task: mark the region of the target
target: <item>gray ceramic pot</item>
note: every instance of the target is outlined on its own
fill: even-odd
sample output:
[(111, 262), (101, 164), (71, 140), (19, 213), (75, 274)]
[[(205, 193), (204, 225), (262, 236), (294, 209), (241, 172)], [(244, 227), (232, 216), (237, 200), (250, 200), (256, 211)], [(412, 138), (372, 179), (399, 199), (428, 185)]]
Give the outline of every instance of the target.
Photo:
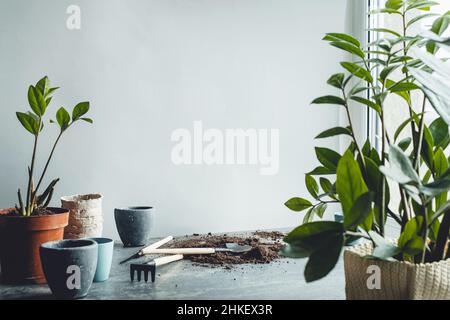
[(85, 239), (81, 240), (65, 240), (48, 242), (41, 245), (40, 250), (40, 255), (45, 276), (48, 284), (52, 292), (56, 297), (64, 299), (75, 299), (85, 297), (88, 293), (93, 281), (97, 266), (98, 252), (98, 246), (96, 242), (92, 240)]
[(151, 236), (151, 227), (152, 229), (154, 211), (153, 207), (143, 206), (133, 207), (119, 208), (115, 209), (115, 220), (117, 229), (122, 242), (127, 247), (142, 246), (149, 243)]

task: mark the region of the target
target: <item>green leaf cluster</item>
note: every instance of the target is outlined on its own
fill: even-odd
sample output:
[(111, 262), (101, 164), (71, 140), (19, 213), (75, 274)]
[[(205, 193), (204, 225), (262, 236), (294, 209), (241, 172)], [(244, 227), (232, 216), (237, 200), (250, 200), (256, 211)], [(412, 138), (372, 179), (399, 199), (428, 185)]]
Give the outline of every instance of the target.
[[(330, 139), (339, 136), (348, 138), (348, 148), (341, 153), (331, 149), (318, 146), (315, 151), (319, 165), (304, 176), (309, 198), (293, 197), (284, 204), (294, 212), (302, 212), (302, 224), (287, 235), (285, 240), (288, 245), (282, 250), (284, 255), (297, 258), (309, 258), (304, 273), (306, 281), (314, 281), (327, 275), (336, 264), (348, 238), (362, 238), (372, 242), (374, 249), (369, 259), (408, 261), (414, 263), (432, 262), (450, 258), (450, 250), (446, 250), (450, 232), (450, 202), (447, 197), (450, 187), (450, 165), (446, 150), (450, 143), (450, 68), (444, 59), (437, 57), (436, 52), (450, 53), (450, 39), (442, 36), (450, 25), (450, 13), (438, 16), (430, 12), (430, 7), (438, 5), (436, 1), (413, 0), (388, 0), (383, 8), (370, 13), (394, 15), (402, 26), (401, 31), (382, 28), (371, 29), (379, 34), (377, 40), (365, 46), (353, 36), (341, 33), (327, 33), (324, 38), (331, 46), (347, 53), (350, 60), (340, 62), (342, 72), (332, 75), (327, 81), (334, 93), (313, 99), (312, 105), (335, 105), (344, 110), (347, 117), (347, 125), (325, 129), (315, 139)], [(351, 108), (369, 108), (378, 116), (381, 126), (380, 140), (374, 146), (367, 140), (362, 146), (355, 136)], [(386, 126), (385, 106), (387, 98), (393, 95), (400, 97), (403, 101), (397, 107), (405, 110), (408, 115), (396, 129), (390, 131)], [(341, 206), (344, 217), (342, 222), (327, 221), (325, 211), (329, 203), (337, 203)], [(429, 33), (411, 34), (413, 26), (422, 20), (436, 16)], [(388, 219), (398, 224), (400, 232), (395, 242), (386, 238), (385, 229)], [(426, 105), (432, 105), (438, 114), (432, 122), (426, 122)], [(400, 203), (391, 200), (390, 192), (393, 187), (399, 190)]]

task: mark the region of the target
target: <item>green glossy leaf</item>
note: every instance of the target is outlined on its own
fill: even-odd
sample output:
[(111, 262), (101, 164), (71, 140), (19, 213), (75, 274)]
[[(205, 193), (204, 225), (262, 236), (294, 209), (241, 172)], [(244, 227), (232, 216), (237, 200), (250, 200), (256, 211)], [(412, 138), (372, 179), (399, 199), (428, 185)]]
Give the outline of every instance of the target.
[(355, 101), (365, 105), (371, 108), (377, 112), (379, 115), (381, 112), (381, 106), (376, 103), (372, 101), (362, 97), (356, 96), (352, 96), (351, 99)]
[(407, 26), (407, 28), (409, 28), (416, 23), (424, 19), (429, 18), (435, 16), (437, 16), (437, 14), (433, 13), (427, 13), (415, 17), (408, 21)]
[(45, 97), (47, 95), (50, 88), (50, 82), (47, 76), (45, 76), (39, 80), (36, 84), (35, 87), (41, 94), (41, 95)]
[(308, 191), (313, 198), (317, 200), (318, 196), (319, 187), (315, 179), (310, 175), (305, 175), (305, 184), (307, 188)]
[(387, 0), (385, 4), (385, 7), (389, 9), (392, 9), (397, 10), (403, 7), (404, 1), (402, 0)]
[(338, 73), (331, 76), (327, 82), (330, 85), (339, 89), (342, 89), (343, 87), (344, 80), (345, 76), (346, 75), (342, 73)]
[[(449, 16), (445, 14), (434, 21), (431, 28), (431, 32), (432, 32), (437, 35), (441, 36), (448, 28), (450, 24), (450, 18)], [(429, 41), (426, 46), (427, 50), (427, 51), (434, 54), (437, 50), (437, 47), (435, 42)]]
[(398, 142), (398, 144), (399, 148), (406, 152), (406, 151), (411, 144), (412, 140), (412, 138), (411, 137), (407, 137)]
[(379, 167), (376, 162), (372, 159), (368, 157), (365, 157), (366, 168), (367, 172), (367, 180), (366, 178), (367, 185), (370, 190), (377, 190), (380, 188), (383, 178), (382, 174), (379, 169)]
[(318, 248), (322, 244), (320, 242), (330, 236), (341, 234), (344, 232), (342, 223), (331, 221), (315, 221), (300, 226), (291, 231), (284, 239), (285, 242), (295, 246), (300, 247), (308, 251), (313, 251)]
[(406, 11), (409, 11), (414, 9), (425, 10), (427, 11), (433, 6), (439, 5), (439, 3), (434, 1), (416, 1), (411, 4), (412, 5), (407, 6)]
[(397, 140), (399, 136), (405, 127), (409, 125), (409, 124), (415, 120), (416, 116), (414, 116), (402, 122), (400, 126), (396, 129), (394, 136), (394, 140)]
[(336, 170), (338, 163), (341, 158), (341, 155), (335, 151), (327, 148), (317, 147), (315, 149), (317, 160), (325, 167), (331, 170)]
[(313, 104), (330, 104), (346, 106), (345, 100), (339, 97), (330, 95), (326, 95), (328, 96), (324, 96), (317, 98), (310, 103)]
[(323, 40), (330, 41), (334, 42), (338, 40), (339, 41), (344, 41), (348, 43), (352, 44), (357, 47), (360, 47), (361, 45), (359, 41), (357, 39), (350, 35), (342, 33), (327, 33)]
[(421, 153), (422, 158), (425, 162), (429, 169), (433, 170), (433, 164), (434, 154), (433, 150), (434, 142), (432, 135), (430, 131), (426, 125), (424, 125), (423, 135), (423, 139)]
[(335, 127), (324, 131), (317, 136), (316, 135), (316, 139), (327, 138), (336, 136), (341, 135), (347, 135), (351, 136), (351, 132), (349, 128), (339, 127)]
[(36, 131), (35, 119), (30, 115), (26, 113), (18, 112), (16, 112), (16, 115), (19, 121), (26, 130), (34, 135), (35, 135), (39, 132)]
[(322, 241), (322, 246), (314, 251), (310, 256), (305, 268), (304, 274), (306, 282), (312, 282), (320, 279), (328, 275), (330, 271), (334, 268), (338, 261), (342, 250), (344, 246), (344, 238), (343, 234), (338, 234), (330, 237)]
[(390, 167), (381, 166), (380, 171), (386, 176), (390, 178), (400, 184), (407, 184), (412, 182), (416, 183), (420, 183), (420, 179), (417, 173), (414, 169), (412, 164), (410, 160), (401, 149), (397, 146), (391, 144), (389, 151), (389, 161)]
[[(435, 175), (436, 177), (440, 177), (444, 175), (447, 171), (449, 168), (449, 163), (447, 158), (444, 153), (443, 148), (439, 147), (434, 156), (434, 169)], [(444, 193), (439, 194), (436, 199), (436, 208), (439, 209), (447, 200), (447, 192), (442, 192)]]
[[(344, 228), (347, 230), (353, 230), (364, 222), (367, 218), (372, 212), (372, 203), (374, 199), (374, 194), (371, 192), (367, 192), (360, 195), (355, 201), (351, 209), (348, 213), (344, 214)], [(367, 230), (365, 231), (369, 231), (371, 229), (371, 225)]]
[(62, 107), (57, 111), (56, 115), (56, 119), (62, 131), (66, 130), (68, 128), (70, 121), (70, 115), (67, 110), (63, 107)]
[(304, 216), (303, 221), (302, 219), (303, 224), (309, 223), (313, 221), (314, 215), (314, 209), (316, 208), (312, 207), (308, 209)]
[(79, 119), (81, 120), (92, 124), (93, 122), (94, 121), (90, 118), (87, 118), (83, 117)]
[(314, 212), (319, 218), (323, 218), (324, 214), (326, 211), (327, 207), (328, 207), (326, 203), (322, 203), (320, 204), (315, 208)]
[(311, 202), (307, 200), (302, 198), (295, 197), (293, 198), (292, 198), (285, 203), (286, 208), (287, 207), (293, 211), (300, 212), (309, 208), (312, 207), (312, 203)]
[(324, 167), (318, 167), (308, 173), (308, 175), (318, 176), (323, 175), (331, 175), (336, 173), (336, 170), (332, 170), (328, 168)]
[(439, 117), (432, 122), (429, 128), (430, 132), (433, 137), (434, 142), (437, 147), (441, 147), (444, 148), (448, 145), (450, 137), (449, 127), (445, 121), (441, 118)]
[(450, 179), (442, 178), (427, 184), (419, 187), (420, 192), (430, 197), (435, 197), (444, 192), (448, 192), (450, 189)]
[(444, 175), (449, 168), (449, 165), (448, 160), (442, 148), (438, 148), (434, 156), (434, 172), (437, 177)]
[(389, 75), (397, 69), (398, 69), (400, 65), (392, 65), (387, 67), (382, 70), (379, 77), (381, 82), (384, 84)]
[(359, 167), (358, 163), (353, 157), (352, 153), (347, 151), (344, 155), (339, 162), (337, 170), (336, 190), (337, 190), (344, 214), (344, 216), (349, 213), (353, 206), (356, 200), (364, 193), (368, 191), (367, 187), (363, 179), (360, 167)]
[(423, 216), (416, 216), (416, 217), (408, 221), (404, 229), (399, 238), (398, 242), (398, 246), (402, 252), (406, 253), (409, 255), (413, 256), (422, 252), (424, 244), (422, 235), (420, 237), (420, 232), (423, 222)]
[(28, 101), (30, 106), (34, 113), (35, 113), (38, 115), (42, 115), (42, 110), (41, 112), (40, 104), (38, 101), (36, 90), (33, 86), (29, 86), (28, 93)]
[(330, 45), (340, 49), (357, 56), (363, 59), (365, 58), (365, 53), (358, 47), (352, 44), (345, 42), (339, 41), (335, 41), (337, 42), (331, 42)]
[(89, 102), (80, 102), (82, 103), (78, 103), (74, 108), (72, 112), (72, 121), (76, 121), (77, 120), (87, 113), (89, 110), (90, 105)]
[(297, 259), (305, 258), (309, 256), (311, 254), (310, 252), (300, 248), (292, 246), (293, 245), (287, 244), (282, 248), (282, 249), (280, 252), (281, 255), (287, 257)]
[(322, 189), (325, 193), (329, 193), (332, 189), (333, 187), (332, 183), (327, 179), (322, 177), (319, 179), (320, 185)]
[(397, 32), (393, 30), (386, 28), (371, 28), (367, 30), (381, 33), (386, 33), (391, 34), (397, 37), (401, 37), (401, 35)]
[(416, 84), (408, 82), (399, 82), (401, 83), (396, 83), (393, 85), (388, 87), (388, 90), (393, 93), (404, 92), (408, 92), (420, 89)]
[(348, 62), (341, 62), (341, 66), (349, 72), (359, 78), (364, 80), (368, 82), (373, 82), (373, 78), (369, 71), (354, 63)]

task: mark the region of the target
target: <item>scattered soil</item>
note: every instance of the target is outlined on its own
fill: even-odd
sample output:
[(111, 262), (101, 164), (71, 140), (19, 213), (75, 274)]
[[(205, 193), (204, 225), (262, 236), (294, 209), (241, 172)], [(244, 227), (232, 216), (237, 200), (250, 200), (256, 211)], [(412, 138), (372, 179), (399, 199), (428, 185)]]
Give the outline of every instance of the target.
[(259, 237), (261, 238), (275, 240), (275, 241), (283, 239), (283, 237), (286, 235), (282, 233), (277, 231), (257, 231), (253, 233), (254, 235)]
[(205, 247), (222, 248), (226, 247), (226, 243), (237, 243), (241, 245), (248, 245), (253, 246), (251, 250), (247, 252), (239, 254), (227, 252), (220, 252), (209, 255), (186, 255), (185, 258), (197, 264), (213, 267), (223, 267), (229, 270), (232, 265), (249, 264), (258, 264), (269, 263), (280, 258), (279, 251), (283, 246), (282, 240), (284, 234), (277, 232), (266, 232), (260, 231), (254, 233), (247, 237), (229, 236), (225, 234), (221, 235), (213, 235), (209, 233), (206, 235), (195, 235), (179, 239), (166, 246), (174, 248), (200, 248)]

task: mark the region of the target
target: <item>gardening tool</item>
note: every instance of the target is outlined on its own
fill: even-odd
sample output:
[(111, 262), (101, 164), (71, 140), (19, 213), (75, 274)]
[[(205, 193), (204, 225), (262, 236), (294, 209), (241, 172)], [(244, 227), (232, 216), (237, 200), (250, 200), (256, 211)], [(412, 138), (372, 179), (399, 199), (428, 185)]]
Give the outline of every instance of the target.
[(148, 246), (140, 250), (131, 256), (124, 260), (119, 263), (120, 264), (122, 264), (128, 261), (139, 258), (145, 254), (145, 250), (153, 250), (173, 240), (173, 236), (169, 236)]
[(141, 281), (142, 277), (142, 273), (144, 273), (144, 278), (145, 282), (148, 282), (148, 277), (149, 271), (151, 274), (151, 281), (155, 283), (156, 267), (157, 267), (176, 261), (183, 259), (183, 255), (178, 254), (176, 255), (172, 255), (153, 259), (153, 260), (146, 263), (136, 264), (134, 263), (130, 265), (130, 273), (131, 281), (134, 281), (135, 271), (137, 274), (137, 281)]
[(247, 245), (240, 245), (236, 243), (226, 243), (226, 248), (160, 248), (162, 249), (156, 248), (144, 248), (142, 251), (144, 255), (157, 254), (182, 254), (186, 255), (209, 254), (213, 254), (219, 252), (243, 253), (251, 250), (253, 246)]

